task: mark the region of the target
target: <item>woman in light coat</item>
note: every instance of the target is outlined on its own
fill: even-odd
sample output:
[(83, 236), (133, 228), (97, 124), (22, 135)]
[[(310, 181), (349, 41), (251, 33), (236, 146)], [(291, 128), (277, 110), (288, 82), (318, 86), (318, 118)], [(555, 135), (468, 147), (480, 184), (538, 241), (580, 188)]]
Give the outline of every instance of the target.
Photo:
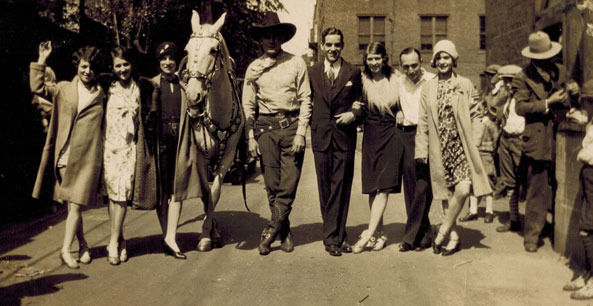
[[(455, 230), (455, 223), (465, 201), (471, 192), (476, 196), (486, 195), (492, 192), (481, 161), (479, 152), (472, 138), (471, 122), (469, 110), (474, 94), (474, 87), (469, 79), (459, 76), (453, 71), (458, 59), (458, 54), (454, 44), (446, 39), (435, 44), (431, 66), (438, 70), (437, 76), (426, 84), (423, 88), (416, 139), (415, 158), (418, 163), (429, 163), (432, 188), (434, 200), (442, 200), (445, 217), (437, 235), (433, 242), (433, 250), (435, 254), (450, 255), (460, 250), (459, 236)], [(449, 235), (449, 242), (443, 251), (442, 244)]]
[(46, 61), (52, 51), (51, 42), (42, 42), (39, 47), (39, 58), (37, 63), (30, 63), (30, 85), (32, 93), (52, 102), (53, 106), (51, 119), (38, 173), (33, 192), (33, 197), (53, 200), (67, 203), (68, 208), (63, 245), (60, 254), (61, 259), (69, 268), (76, 269), (80, 266), (70, 253), (70, 247), (75, 235), (79, 243), (79, 262), (90, 263), (91, 259), (87, 243), (84, 237), (82, 217), (81, 211), (83, 207), (93, 203), (97, 197), (102, 161), (102, 126), (105, 98), (105, 94), (95, 80), (102, 66), (100, 52), (96, 47), (83, 47), (73, 54), (73, 63), (77, 69), (77, 74), (71, 82), (61, 82), (56, 85), (44, 82)]

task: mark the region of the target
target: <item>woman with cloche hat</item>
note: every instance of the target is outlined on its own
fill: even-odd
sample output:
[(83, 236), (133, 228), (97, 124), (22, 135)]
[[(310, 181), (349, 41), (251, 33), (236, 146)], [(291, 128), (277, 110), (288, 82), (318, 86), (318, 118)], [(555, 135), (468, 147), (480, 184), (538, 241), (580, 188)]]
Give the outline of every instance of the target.
[[(455, 229), (456, 220), (467, 198), (471, 191), (476, 197), (492, 193), (477, 147), (472, 138), (470, 114), (470, 107), (474, 94), (474, 86), (470, 80), (461, 76), (454, 72), (459, 56), (454, 43), (448, 40), (442, 40), (435, 44), (431, 66), (437, 69), (438, 74), (423, 87), (416, 141), (415, 157), (417, 163), (429, 164), (432, 189), (434, 200), (442, 200), (445, 217), (433, 242), (433, 252), (445, 256), (452, 255), (460, 249), (460, 239)], [(448, 236), (450, 240), (443, 251), (442, 245)]]

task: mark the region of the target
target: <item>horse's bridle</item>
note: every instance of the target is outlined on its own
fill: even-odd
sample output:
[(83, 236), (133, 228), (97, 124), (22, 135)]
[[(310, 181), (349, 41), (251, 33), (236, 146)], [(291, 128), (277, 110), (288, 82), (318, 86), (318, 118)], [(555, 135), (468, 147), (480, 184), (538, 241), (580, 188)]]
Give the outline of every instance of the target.
[[(190, 78), (194, 78), (200, 80), (204, 83), (206, 90), (209, 90), (212, 84), (212, 79), (217, 71), (216, 63), (219, 59), (220, 53), (220, 44), (221, 42), (216, 33), (211, 33), (206, 35), (201, 32), (199, 33), (192, 33), (191, 38), (212, 38), (216, 40), (219, 44), (216, 53), (214, 57), (214, 63), (212, 67), (209, 72), (205, 73), (198, 70), (194, 72), (187, 69), (187, 76)], [(221, 63), (222, 65), (222, 60)]]

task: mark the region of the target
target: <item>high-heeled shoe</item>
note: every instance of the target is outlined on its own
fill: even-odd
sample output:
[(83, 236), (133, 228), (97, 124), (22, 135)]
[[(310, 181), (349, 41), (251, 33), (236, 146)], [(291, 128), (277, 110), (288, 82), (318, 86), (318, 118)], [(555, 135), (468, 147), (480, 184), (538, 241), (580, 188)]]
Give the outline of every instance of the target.
[(376, 241), (373, 247), (372, 248), (373, 251), (379, 251), (383, 249), (386, 245), (387, 237), (385, 234), (381, 233), (380, 234), (376, 239)]
[(446, 248), (443, 250), (442, 255), (443, 256), (448, 256), (452, 255), (460, 250), (460, 244), (459, 239), (455, 240), (450, 240), (449, 244), (450, 243), (454, 241), (455, 245), (452, 249)]
[[(444, 241), (445, 235), (440, 232), (440, 230), (439, 230), (437, 235), (433, 241), (432, 240), (432, 245), (433, 253), (435, 254), (439, 254), (442, 252), (442, 242)], [(436, 241), (436, 239), (437, 241), (440, 235), (442, 237), (441, 242), (441, 243), (437, 244)]]
[(357, 254), (360, 253), (365, 249), (368, 242), (371, 238), (371, 236), (368, 231), (369, 230), (364, 230), (359, 237), (359, 239), (352, 248), (353, 253)]
[(118, 244), (119, 258), (120, 262), (125, 262), (128, 260), (127, 245), (126, 240), (121, 238)]
[(167, 244), (165, 240), (162, 240), (162, 246), (165, 256), (171, 256), (176, 259), (187, 259), (186, 255), (184, 253), (175, 251)]
[(84, 245), (79, 247), (79, 262), (85, 264), (90, 264), (92, 260), (90, 253), (90, 251), (87, 245)]
[(78, 263), (73, 259), (71, 254), (68, 252), (61, 251), (59, 256), (61, 260), (61, 262), (71, 269), (79, 269), (80, 267)]
[(119, 265), (120, 263), (120, 261), (119, 256), (110, 256), (109, 248), (107, 245), (106, 250), (108, 255), (107, 256), (107, 260), (110, 265)]

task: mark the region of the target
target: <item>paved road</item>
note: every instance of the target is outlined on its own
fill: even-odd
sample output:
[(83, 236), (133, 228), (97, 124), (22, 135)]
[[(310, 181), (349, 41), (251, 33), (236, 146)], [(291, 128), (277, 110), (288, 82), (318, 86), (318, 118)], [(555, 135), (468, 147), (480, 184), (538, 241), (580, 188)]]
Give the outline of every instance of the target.
[[(561, 287), (572, 274), (551, 248), (549, 241), (535, 254), (524, 253), (521, 236), (512, 233), (496, 234), (497, 219), (493, 224), (485, 224), (481, 220), (461, 225), (462, 251), (450, 257), (436, 256), (431, 251), (399, 253), (397, 247), (404, 229), (405, 213), (402, 194), (390, 197), (385, 219), (389, 245), (382, 251), (331, 257), (326, 253), (320, 240), (321, 222), (312, 152), (308, 149), (301, 183), (291, 218), (296, 246), (294, 253), (283, 253), (276, 242), (274, 251), (268, 256), (260, 256), (257, 251), (259, 235), (269, 215), (262, 178), (259, 174), (250, 179), (247, 189), (251, 214), (244, 211), (240, 186), (225, 185), (217, 216), (225, 247), (206, 253), (198, 253), (195, 249), (203, 215), (201, 202), (193, 202), (184, 204), (178, 240), (189, 259), (180, 261), (164, 256), (160, 247), (161, 232), (154, 211), (129, 211), (125, 225), (125, 231), (131, 259), (117, 268), (107, 264), (105, 246), (108, 240), (109, 224), (105, 205), (84, 212), (85, 229), (94, 259), (90, 265), (84, 265), (78, 270), (70, 270), (60, 264), (58, 257), (64, 226), (64, 213), (35, 221), (3, 228), (0, 232), (0, 305), (587, 305), (571, 301)], [(369, 212), (366, 197), (360, 193), (360, 153), (356, 152), (356, 168), (348, 226), (351, 244), (367, 225)], [(440, 208), (434, 204), (431, 214), (432, 223), (440, 223)], [(501, 215), (507, 209), (503, 201), (495, 201), (495, 211)]]

